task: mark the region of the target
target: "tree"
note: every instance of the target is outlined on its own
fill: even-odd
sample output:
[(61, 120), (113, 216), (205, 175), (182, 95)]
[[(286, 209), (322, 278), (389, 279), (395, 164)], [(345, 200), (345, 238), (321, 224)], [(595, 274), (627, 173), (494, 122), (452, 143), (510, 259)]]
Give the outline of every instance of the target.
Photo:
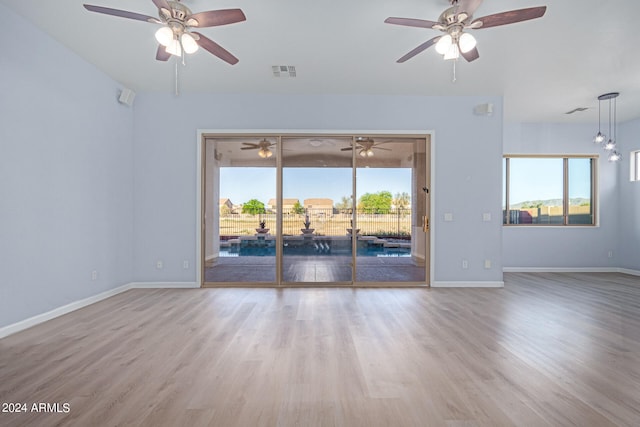
[(242, 213), (245, 214), (245, 213), (252, 214), (259, 214), (266, 213), (265, 207), (264, 203), (256, 199), (251, 199), (243, 205), (242, 209)]
[(360, 197), (358, 204), (358, 208), (361, 212), (366, 213), (382, 214), (387, 213), (390, 211), (393, 195), (388, 191), (381, 191), (373, 194), (366, 193)]
[(351, 197), (343, 196), (341, 199), (341, 201), (336, 203), (335, 207), (338, 212), (345, 213), (352, 209)]
[(405, 209), (409, 206), (410, 202), (410, 197), (408, 193), (404, 192), (400, 193), (396, 193), (396, 194), (393, 200), (393, 204), (394, 204), (397, 210), (401, 210)]
[(301, 214), (305, 213), (305, 210), (303, 206), (301, 205), (299, 201), (296, 201), (292, 207), (292, 213), (297, 214)]

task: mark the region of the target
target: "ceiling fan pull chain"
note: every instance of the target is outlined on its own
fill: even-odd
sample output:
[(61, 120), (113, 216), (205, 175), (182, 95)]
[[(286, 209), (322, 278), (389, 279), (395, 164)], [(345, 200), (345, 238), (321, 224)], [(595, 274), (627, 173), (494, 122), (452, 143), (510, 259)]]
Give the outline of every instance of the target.
[(453, 65), (453, 72), (452, 83), (455, 83), (457, 79), (456, 74), (456, 67), (457, 59), (455, 59), (452, 61)]
[(178, 77), (178, 63), (177, 58), (175, 62), (174, 61), (175, 70), (174, 74), (175, 86), (175, 96), (179, 96)]

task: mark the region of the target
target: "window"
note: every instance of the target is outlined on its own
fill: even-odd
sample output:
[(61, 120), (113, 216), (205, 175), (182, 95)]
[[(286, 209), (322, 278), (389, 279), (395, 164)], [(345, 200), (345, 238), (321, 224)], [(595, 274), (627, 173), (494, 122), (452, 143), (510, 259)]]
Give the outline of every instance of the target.
[(630, 154), (630, 181), (640, 181), (640, 150), (636, 151), (632, 151)]
[(586, 156), (519, 156), (513, 155), (503, 157), (503, 225), (596, 225), (595, 170), (598, 157)]

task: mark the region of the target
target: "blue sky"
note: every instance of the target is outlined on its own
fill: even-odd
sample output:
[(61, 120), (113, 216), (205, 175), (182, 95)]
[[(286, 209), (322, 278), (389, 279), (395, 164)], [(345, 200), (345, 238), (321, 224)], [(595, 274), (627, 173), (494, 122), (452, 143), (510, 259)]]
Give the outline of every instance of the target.
[[(561, 199), (563, 194), (563, 160), (559, 158), (542, 159), (538, 158), (510, 158), (510, 204), (516, 204), (526, 201), (557, 199)], [(590, 182), (590, 159), (586, 158), (569, 159), (569, 198), (590, 198), (591, 191)]]
[[(328, 198), (333, 199), (334, 203), (339, 202), (343, 196), (349, 196), (351, 192), (351, 178), (352, 172), (350, 168), (283, 168), (283, 198), (298, 198), (302, 204), (306, 198)], [(246, 167), (240, 168), (226, 167), (221, 169), (220, 182), (220, 197), (230, 199), (233, 204), (240, 204), (254, 198), (259, 200), (266, 204), (270, 198), (276, 198), (276, 168), (252, 168)], [(411, 193), (411, 168), (357, 168), (358, 197), (367, 192), (372, 193), (385, 190), (395, 194), (401, 192)]]

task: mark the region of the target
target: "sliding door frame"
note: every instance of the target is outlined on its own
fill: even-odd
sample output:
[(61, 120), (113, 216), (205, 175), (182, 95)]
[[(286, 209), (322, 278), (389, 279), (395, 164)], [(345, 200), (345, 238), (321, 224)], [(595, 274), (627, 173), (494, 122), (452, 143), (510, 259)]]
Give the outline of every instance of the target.
[[(196, 180), (196, 282), (202, 288), (204, 284), (205, 222), (205, 174), (206, 162), (205, 151), (206, 147), (205, 138), (214, 135), (218, 137), (263, 136), (277, 139), (278, 155), (276, 161), (276, 198), (278, 205), (282, 207), (282, 138), (289, 137), (326, 136), (343, 136), (365, 135), (379, 137), (426, 138), (426, 151), (428, 158), (426, 180), (425, 184), (429, 192), (427, 196), (427, 217), (432, 218), (435, 211), (435, 201), (432, 196), (435, 190), (435, 132), (428, 130), (385, 131), (381, 130), (294, 130), (258, 129), (200, 129), (197, 131), (196, 148), (197, 175)], [(432, 220), (429, 227), (428, 238), (426, 242), (425, 265), (426, 275), (424, 284), (406, 283), (399, 282), (363, 283), (356, 282), (356, 273), (353, 267), (351, 286), (409, 287), (418, 286), (429, 286), (434, 282), (435, 272), (434, 264), (435, 252), (435, 235)], [(299, 283), (287, 284), (283, 283), (282, 270), (282, 215), (276, 215), (276, 283), (265, 282), (242, 285), (250, 287), (290, 287), (301, 286)], [(352, 152), (352, 195), (356, 195), (356, 175), (355, 150)], [(344, 286), (343, 283), (336, 284), (319, 282), (320, 283), (306, 283), (302, 286), (313, 287)], [(352, 239), (352, 262), (355, 266), (355, 239)], [(240, 286), (236, 283), (222, 283), (220, 287), (231, 286)]]

